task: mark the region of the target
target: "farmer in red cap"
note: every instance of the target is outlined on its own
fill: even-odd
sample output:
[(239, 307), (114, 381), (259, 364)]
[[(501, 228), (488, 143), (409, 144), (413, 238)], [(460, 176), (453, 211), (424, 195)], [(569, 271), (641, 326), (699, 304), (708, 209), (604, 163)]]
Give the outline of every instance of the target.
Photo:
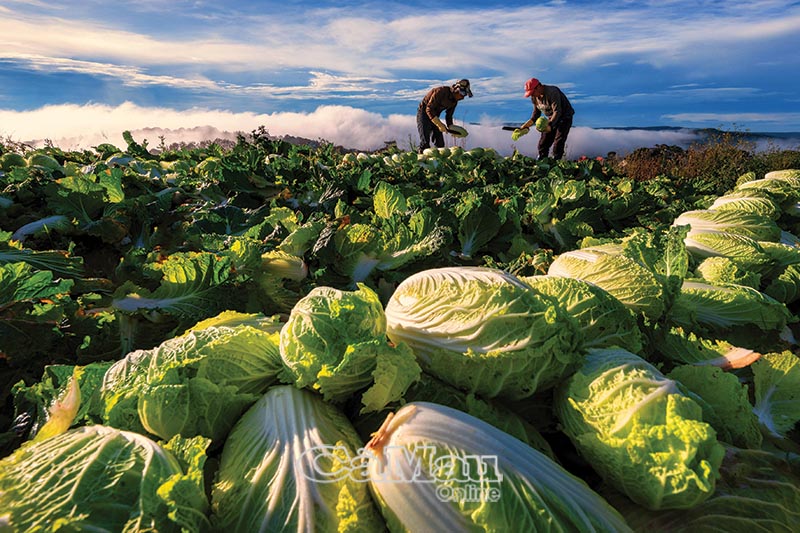
[(541, 134), (538, 144), (538, 155), (539, 159), (547, 157), (552, 146), (554, 159), (561, 159), (564, 155), (565, 146), (569, 132), (572, 126), (574, 110), (565, 94), (556, 86), (542, 84), (537, 78), (531, 78), (525, 84), (525, 97), (530, 97), (533, 104), (534, 111), (530, 119), (520, 126), (511, 136), (515, 140), (528, 132), (530, 127), (534, 125)]

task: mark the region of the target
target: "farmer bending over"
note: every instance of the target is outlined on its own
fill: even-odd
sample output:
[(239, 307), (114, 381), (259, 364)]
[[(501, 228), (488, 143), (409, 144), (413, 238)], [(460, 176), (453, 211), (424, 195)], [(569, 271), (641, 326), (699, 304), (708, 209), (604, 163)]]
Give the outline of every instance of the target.
[(528, 129), (535, 124), (541, 134), (538, 144), (538, 155), (539, 159), (547, 157), (552, 146), (553, 152), (553, 158), (557, 160), (563, 158), (567, 137), (572, 126), (574, 110), (565, 94), (556, 86), (542, 84), (537, 78), (531, 78), (525, 84), (525, 97), (530, 97), (534, 108), (531, 118), (519, 127), (512, 136), (515, 140), (521, 135), (527, 134)]
[[(417, 113), (417, 125), (420, 138), (419, 153), (430, 147), (431, 139), (436, 147), (444, 147), (444, 139), (443, 134), (453, 123), (453, 115), (458, 102), (469, 96), (473, 96), (468, 79), (462, 79), (450, 86), (441, 86), (431, 89), (420, 102)], [(439, 117), (442, 111), (446, 111), (444, 124)]]

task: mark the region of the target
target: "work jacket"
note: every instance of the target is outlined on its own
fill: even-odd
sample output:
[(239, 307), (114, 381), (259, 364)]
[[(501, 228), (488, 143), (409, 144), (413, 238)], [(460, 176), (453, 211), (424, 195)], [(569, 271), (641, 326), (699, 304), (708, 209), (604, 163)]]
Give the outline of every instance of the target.
[(543, 85), (543, 91), (540, 98), (531, 95), (534, 109), (531, 119), (534, 123), (543, 113), (547, 118), (551, 127), (556, 128), (562, 119), (574, 116), (574, 110), (566, 96), (557, 86), (547, 85)]
[(445, 124), (450, 127), (453, 123), (453, 115), (458, 102), (456, 99), (450, 86), (441, 86), (432, 89), (426, 94), (419, 105), (419, 110), (423, 110), (430, 120), (439, 116), (443, 110), (446, 111), (445, 118)]

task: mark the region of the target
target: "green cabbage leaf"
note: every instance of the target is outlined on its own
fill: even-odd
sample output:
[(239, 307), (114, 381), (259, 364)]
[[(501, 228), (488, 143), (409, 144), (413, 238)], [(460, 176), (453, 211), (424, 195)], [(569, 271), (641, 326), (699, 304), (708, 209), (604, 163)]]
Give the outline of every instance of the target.
[(603, 348), (618, 346), (633, 352), (640, 352), (643, 346), (643, 336), (634, 313), (616, 298), (602, 288), (585, 281), (577, 279), (545, 275), (520, 277), (520, 279), (538, 291), (558, 300), (567, 312), (578, 321), (584, 348)]
[(783, 438), (800, 420), (800, 357), (788, 351), (783, 352), (764, 354), (752, 367), (754, 380), (755, 402), (755, 412), (768, 435), (778, 438)]
[(763, 331), (781, 331), (786, 325), (795, 319), (784, 304), (750, 287), (736, 285), (716, 286), (700, 281), (686, 280), (683, 285), (670, 310), (669, 317), (673, 324), (693, 330), (718, 331), (744, 326), (753, 326)]

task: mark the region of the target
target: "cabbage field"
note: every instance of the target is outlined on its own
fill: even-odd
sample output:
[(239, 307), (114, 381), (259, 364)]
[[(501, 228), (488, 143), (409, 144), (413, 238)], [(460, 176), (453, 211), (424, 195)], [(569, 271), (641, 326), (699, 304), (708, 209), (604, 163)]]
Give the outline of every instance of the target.
[(455, 147), (412, 153), (391, 147), (376, 153), (349, 153), (328, 144), (298, 145), (257, 133), (234, 144), (152, 150), (125, 133), (126, 148), (103, 144), (83, 151), (0, 146), (0, 531), (226, 531), (395, 531), (799, 531), (800, 518), (800, 169), (777, 169), (731, 177), (728, 191), (705, 179), (635, 179), (602, 160), (559, 161)]

